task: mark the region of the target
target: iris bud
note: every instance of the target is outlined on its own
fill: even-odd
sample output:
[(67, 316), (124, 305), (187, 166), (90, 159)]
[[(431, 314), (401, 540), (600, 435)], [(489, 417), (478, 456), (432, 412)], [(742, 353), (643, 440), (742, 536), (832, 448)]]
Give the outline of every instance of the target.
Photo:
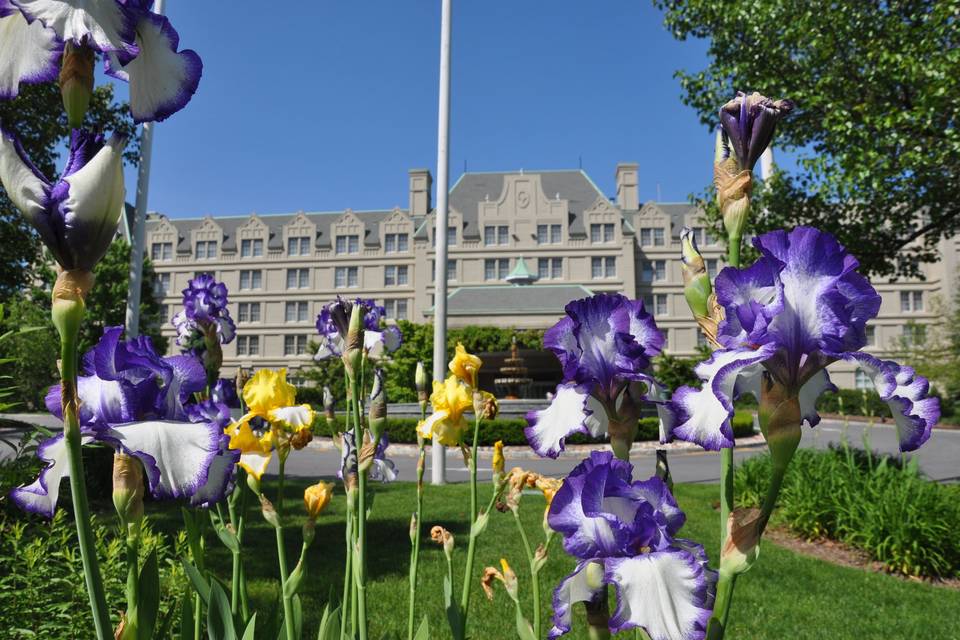
[(112, 496), (115, 508), (122, 522), (126, 524), (135, 524), (141, 521), (144, 514), (143, 500), (144, 494), (143, 473), (140, 461), (131, 456), (119, 452), (114, 454), (113, 471), (113, 487)]
[(503, 453), (503, 440), (497, 440), (494, 445), (494, 451), (492, 463), (492, 469), (494, 477), (494, 482), (496, 482), (499, 477), (503, 475), (505, 464), (505, 459)]
[(706, 268), (704, 260), (698, 248), (692, 230), (685, 226), (681, 232), (681, 243), (682, 271), (684, 283), (684, 295), (691, 310), (696, 318), (709, 316), (709, 299), (712, 293), (712, 286)]
[(439, 525), (435, 525), (430, 532), (431, 539), (441, 545), (445, 554), (449, 558), (451, 558), (455, 543), (453, 535), (447, 530)]
[(372, 434), (372, 440), (377, 443), (386, 425), (387, 411), (387, 396), (385, 386), (385, 375), (383, 369), (377, 368), (374, 373), (374, 378), (370, 398), (370, 407), (368, 417), (369, 427)]
[(71, 128), (81, 128), (86, 113), (89, 107), (94, 85), (94, 70), (95, 54), (91, 47), (84, 45), (76, 45), (71, 41), (67, 39), (64, 48), (59, 80), (63, 102), (67, 117), (68, 123)]
[(733, 511), (728, 517), (726, 541), (721, 552), (720, 571), (733, 575), (745, 573), (752, 567), (759, 554), (760, 534), (759, 522), (761, 515), (761, 510), (754, 508), (740, 508)]
[(264, 518), (268, 523), (278, 529), (281, 525), (278, 515), (271, 501), (265, 496), (261, 494), (260, 497), (261, 507), (261, 511)]
[(503, 583), (508, 594), (515, 602), (518, 601), (518, 582), (517, 577), (505, 558), (501, 558), (500, 561), (503, 578)]
[(344, 351), (342, 357), (348, 377), (351, 381), (356, 381), (361, 369), (363, 358), (364, 334), (364, 307), (359, 304), (352, 305)]
[(416, 540), (416, 535), (418, 527), (418, 521), (416, 511), (411, 516), (409, 528), (409, 537), (412, 544), (414, 544)]
[(425, 408), (430, 392), (430, 379), (427, 373), (424, 365), (422, 361), (418, 361), (416, 366), (415, 383), (418, 399), (422, 409)]
[(256, 495), (259, 496), (261, 493), (261, 486), (260, 479), (251, 473), (246, 473), (246, 480), (248, 488)]
[(315, 484), (308, 487), (304, 492), (304, 503), (308, 518), (315, 520), (328, 505), (332, 498), (334, 487), (333, 483), (320, 481)]
[(788, 393), (785, 387), (774, 380), (769, 374), (765, 372), (761, 384), (761, 394), (758, 413), (761, 430), (767, 442), (775, 469), (785, 470), (797, 449), (801, 439), (801, 413), (798, 396)]
[(332, 425), (335, 420), (335, 400), (328, 386), (323, 386), (323, 402), (325, 418), (328, 425)]

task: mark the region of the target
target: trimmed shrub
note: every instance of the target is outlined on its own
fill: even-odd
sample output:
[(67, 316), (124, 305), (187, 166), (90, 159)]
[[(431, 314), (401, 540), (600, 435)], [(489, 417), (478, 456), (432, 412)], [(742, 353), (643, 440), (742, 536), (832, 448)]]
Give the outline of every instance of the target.
[[(864, 551), (889, 571), (905, 575), (948, 578), (960, 575), (960, 540), (955, 533), (960, 527), (960, 487), (935, 483), (922, 477), (915, 457), (903, 466), (898, 458), (846, 447), (837, 447), (824, 451), (802, 449), (797, 452), (786, 475), (775, 515), (793, 531), (807, 539), (826, 538), (838, 540)], [(766, 455), (748, 459), (736, 471), (735, 488), (743, 504), (757, 506), (762, 502), (770, 476), (770, 458)]]

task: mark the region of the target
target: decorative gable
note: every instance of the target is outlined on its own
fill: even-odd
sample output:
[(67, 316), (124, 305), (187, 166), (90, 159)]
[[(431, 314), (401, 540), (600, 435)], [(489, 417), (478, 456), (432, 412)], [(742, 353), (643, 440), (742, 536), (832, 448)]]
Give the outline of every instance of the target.
[(287, 223), (283, 226), (283, 238), (284, 246), (288, 246), (288, 238), (295, 237), (309, 237), (311, 246), (316, 243), (317, 233), (317, 227), (301, 210)]

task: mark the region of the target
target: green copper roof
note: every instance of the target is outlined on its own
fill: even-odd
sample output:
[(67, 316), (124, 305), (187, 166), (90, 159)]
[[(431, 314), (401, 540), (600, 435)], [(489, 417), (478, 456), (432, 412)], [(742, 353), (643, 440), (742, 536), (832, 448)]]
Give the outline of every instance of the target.
[(524, 261), (523, 257), (519, 257), (513, 270), (505, 279), (508, 282), (515, 284), (529, 284), (538, 278), (536, 275), (530, 272)]

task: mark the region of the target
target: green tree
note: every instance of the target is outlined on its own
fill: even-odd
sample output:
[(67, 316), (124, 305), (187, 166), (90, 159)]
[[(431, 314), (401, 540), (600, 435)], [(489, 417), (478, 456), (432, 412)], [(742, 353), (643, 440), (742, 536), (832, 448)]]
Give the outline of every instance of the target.
[[(112, 243), (105, 256), (94, 269), (95, 285), (87, 298), (87, 311), (80, 335), (80, 353), (84, 352), (96, 344), (102, 335), (105, 327), (125, 324), (127, 298), (129, 287), (130, 244), (119, 238)], [(154, 271), (149, 258), (145, 256), (141, 289), (140, 316), (140, 333), (150, 338), (159, 354), (166, 353), (167, 339), (159, 333), (162, 322), (160, 304), (153, 293)]]
[[(17, 331), (0, 345), (0, 353), (7, 362), (3, 366), (3, 372), (11, 377), (11, 382), (17, 389), (17, 394), (13, 399), (21, 403), (21, 407), (31, 411), (44, 409), (43, 399), (49, 386), (60, 381), (56, 363), (60, 354), (59, 338), (50, 319), (49, 293), (38, 288), (21, 296), (12, 298), (5, 307), (6, 315), (3, 319), (3, 331)], [(23, 328), (38, 328), (32, 331), (20, 333)]]
[[(49, 179), (58, 175), (58, 160), (62, 155), (71, 133), (63, 110), (61, 94), (55, 82), (36, 85), (25, 85), (16, 99), (0, 102), (0, 126), (16, 134), (34, 165)], [(36, 233), (10, 201), (4, 189), (0, 184), (0, 300), (6, 300), (20, 292), (34, 281), (41, 246)], [(126, 104), (114, 101), (113, 86), (106, 85), (95, 88), (85, 122), (87, 128), (108, 133), (118, 132), (130, 139), (124, 155), (126, 162), (132, 164), (136, 162), (139, 144), (134, 134), (136, 130)]]
[(766, 2), (729, 3), (712, 0), (653, 0), (665, 13), (665, 26), (678, 39), (706, 39), (709, 43), (707, 68), (697, 71), (678, 70), (684, 102), (695, 109), (704, 125), (716, 126), (718, 109), (739, 89), (795, 100), (798, 109), (778, 127), (776, 144), (798, 153), (800, 160), (796, 174), (779, 173), (755, 193), (755, 232), (807, 223), (830, 231), (855, 252), (868, 273), (915, 275), (921, 263), (936, 260), (938, 240), (960, 230), (960, 100), (960, 31), (957, 27), (960, 0), (900, 0), (893, 2), (845, 2), (773, 0)]

